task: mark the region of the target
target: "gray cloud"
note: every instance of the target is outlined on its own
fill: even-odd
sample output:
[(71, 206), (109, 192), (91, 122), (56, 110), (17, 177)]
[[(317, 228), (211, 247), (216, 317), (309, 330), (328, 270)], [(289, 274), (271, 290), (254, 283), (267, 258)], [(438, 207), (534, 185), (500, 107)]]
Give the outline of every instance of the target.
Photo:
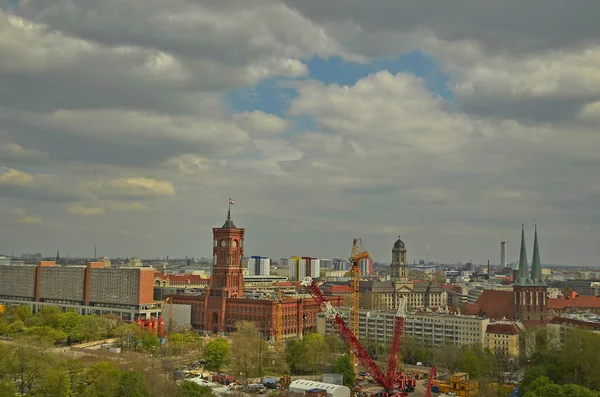
[[(143, 7), (131, 1), (92, 2), (59, 0), (52, 3), (21, 1), (14, 7), (0, 0), (0, 168), (0, 194), (3, 198), (0, 252), (38, 251), (83, 254), (97, 245), (102, 256), (210, 255), (211, 228), (223, 223), (228, 197), (235, 197), (234, 221), (248, 229), (248, 253), (277, 256), (310, 255), (327, 257), (348, 254), (351, 238), (358, 234), (378, 261), (388, 260), (395, 235), (402, 234), (409, 247), (409, 259), (422, 259), (426, 246), (442, 260), (497, 260), (498, 242), (507, 239), (516, 256), (520, 222), (538, 218), (543, 230), (543, 259), (550, 262), (591, 263), (597, 256), (598, 211), (596, 207), (600, 109), (600, 56), (590, 40), (597, 37), (597, 24), (589, 23), (595, 3), (569, 8), (570, 14), (559, 14), (561, 5), (534, 14), (533, 4), (501, 3), (491, 8), (468, 1), (434, 6), (429, 2), (389, 3), (329, 2), (304, 2), (245, 1), (193, 2), (178, 0), (145, 2)], [(380, 71), (346, 88), (302, 78), (287, 84), (299, 92), (283, 118), (260, 111), (234, 113), (222, 99), (230, 89), (249, 87), (270, 76), (307, 77), (306, 57), (335, 55), (365, 62), (376, 56), (396, 56), (416, 48), (433, 56), (449, 77), (453, 104), (428, 91), (425, 82), (409, 74)], [(289, 130), (295, 117), (313, 119), (314, 131)], [(560, 31), (575, 20), (578, 28)]]
[[(308, 17), (324, 24), (339, 26), (344, 22), (350, 22), (360, 27), (364, 35), (396, 32), (409, 33), (418, 29), (432, 30), (436, 36), (451, 41), (458, 41), (466, 39), (478, 39), (487, 49), (497, 52), (516, 52), (527, 53), (559, 48), (568, 48), (597, 41), (600, 37), (600, 28), (596, 22), (596, 17), (600, 12), (600, 4), (592, 1), (580, 2), (575, 6), (571, 3), (560, 0), (522, 2), (515, 0), (491, 3), (474, 0), (461, 0), (450, 2), (441, 2), (433, 0), (414, 0), (399, 2), (391, 0), (375, 0), (367, 3), (357, 0), (335, 0), (324, 3), (317, 0), (285, 0), (285, 3), (299, 10)], [(343, 38), (334, 36), (338, 40), (344, 42)]]

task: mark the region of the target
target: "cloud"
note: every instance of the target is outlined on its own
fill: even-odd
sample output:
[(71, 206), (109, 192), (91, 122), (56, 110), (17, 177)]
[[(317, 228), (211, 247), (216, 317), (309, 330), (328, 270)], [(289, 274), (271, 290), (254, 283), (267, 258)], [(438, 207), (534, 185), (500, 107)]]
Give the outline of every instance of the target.
[(132, 212), (143, 211), (147, 211), (149, 207), (137, 201), (133, 202), (112, 202), (108, 204), (108, 209), (115, 211)]
[(35, 224), (42, 224), (42, 220), (40, 217), (28, 215), (23, 217), (19, 218), (15, 221), (16, 223), (25, 224), (30, 224), (28, 225)]
[(36, 180), (36, 176), (23, 172), (18, 171), (14, 169), (4, 167), (0, 169), (2, 172), (0, 175), (0, 185), (19, 186), (30, 186), (34, 184)]
[[(211, 255), (211, 228), (224, 222), (228, 197), (234, 197), (233, 216), (237, 225), (248, 227), (247, 254), (277, 255), (347, 256), (352, 236), (359, 235), (377, 260), (385, 261), (398, 232), (409, 246), (409, 259), (422, 259), (427, 249), (445, 259), (486, 261), (497, 256), (497, 241), (504, 240), (517, 247), (520, 223), (537, 217), (543, 227), (545, 261), (592, 263), (600, 218), (594, 204), (598, 198), (594, 183), (600, 162), (598, 127), (598, 28), (595, 2), (573, 9), (571, 5), (504, 2), (490, 12), (488, 5), (468, 0), (433, 6), (432, 1), (315, 2), (311, 0), (279, 2), (275, 0), (200, 2), (181, 0), (148, 0), (142, 7), (130, 0), (101, 2), (58, 0), (50, 4), (28, 0), (0, 4), (0, 168), (2, 204), (23, 211), (2, 213), (0, 250), (83, 252), (97, 242), (109, 256)], [(416, 49), (435, 61), (449, 82), (442, 98), (427, 78), (381, 70), (343, 87), (322, 79), (344, 70), (308, 70), (338, 63), (318, 61), (332, 56), (367, 64), (366, 71)], [(230, 92), (252, 92), (258, 99), (240, 111)], [(38, 218), (54, 228), (51, 235), (32, 226)], [(265, 94), (266, 86), (276, 86), (287, 98)], [(94, 222), (81, 222), (81, 216), (92, 216)]]
[(80, 203), (72, 203), (67, 207), (67, 211), (69, 214), (83, 216), (96, 216), (105, 214), (105, 209), (100, 207), (89, 207), (84, 205)]
[(41, 217), (31, 214), (27, 209), (5, 205), (0, 205), (0, 218), (4, 222), (12, 224), (33, 225), (40, 225), (44, 223)]
[(249, 132), (253, 138), (271, 137), (280, 134), (290, 127), (290, 122), (281, 118), (255, 109), (254, 111), (237, 114), (233, 118), (235, 123), (240, 126), (240, 128)]

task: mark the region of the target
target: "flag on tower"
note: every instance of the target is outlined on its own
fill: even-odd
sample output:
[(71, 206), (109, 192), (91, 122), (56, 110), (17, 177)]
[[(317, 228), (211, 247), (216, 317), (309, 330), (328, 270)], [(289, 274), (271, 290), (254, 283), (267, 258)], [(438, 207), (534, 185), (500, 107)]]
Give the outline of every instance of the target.
[(232, 205), (234, 204), (234, 199), (233, 198), (229, 198), (229, 204)]

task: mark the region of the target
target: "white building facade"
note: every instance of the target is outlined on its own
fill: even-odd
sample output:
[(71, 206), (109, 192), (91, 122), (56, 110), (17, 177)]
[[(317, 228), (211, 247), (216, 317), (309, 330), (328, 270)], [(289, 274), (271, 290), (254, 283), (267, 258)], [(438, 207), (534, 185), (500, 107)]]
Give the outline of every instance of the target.
[(248, 261), (247, 265), (248, 271), (248, 276), (263, 275), (270, 275), (271, 259), (269, 258), (258, 256), (252, 256)]
[[(446, 343), (457, 345), (479, 344), (483, 345), (485, 341), (485, 335), (489, 319), (475, 316), (456, 315), (444, 313), (410, 313), (405, 316), (404, 327), (404, 335), (409, 335), (415, 338), (417, 342), (427, 346), (439, 346)], [(395, 311), (387, 310), (375, 310), (371, 311), (361, 310), (359, 317), (359, 339), (370, 339), (380, 343), (390, 343), (393, 336), (395, 324)], [(327, 321), (324, 313), (319, 313), (317, 319), (317, 333), (332, 335), (337, 333)], [(337, 309), (347, 323), (349, 320), (349, 309), (345, 308)]]

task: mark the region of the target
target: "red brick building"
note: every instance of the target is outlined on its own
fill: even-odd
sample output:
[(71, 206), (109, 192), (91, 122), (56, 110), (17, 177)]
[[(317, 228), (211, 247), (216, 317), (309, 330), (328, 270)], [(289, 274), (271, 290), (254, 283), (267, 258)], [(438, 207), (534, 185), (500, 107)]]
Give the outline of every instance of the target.
[[(178, 295), (173, 295), (173, 303), (191, 305), (192, 309), (191, 323), (194, 329), (208, 333), (215, 333), (222, 334), (234, 331), (236, 322), (243, 321), (250, 321), (255, 323), (263, 336), (271, 340), (276, 336), (277, 317), (277, 301), (275, 297), (271, 299), (254, 299), (245, 297), (243, 292), (244, 284), (242, 262), (244, 250), (245, 229), (236, 227), (231, 218), (231, 213), (229, 209), (227, 216), (227, 220), (221, 228), (213, 228), (213, 260), (212, 283), (206, 290), (204, 296)], [(306, 332), (316, 331), (316, 322), (319, 305), (308, 295), (303, 296), (284, 297), (282, 301), (283, 323), (283, 337), (301, 337)], [(343, 302), (343, 297), (335, 296), (330, 299), (332, 305), (338, 306)]]

